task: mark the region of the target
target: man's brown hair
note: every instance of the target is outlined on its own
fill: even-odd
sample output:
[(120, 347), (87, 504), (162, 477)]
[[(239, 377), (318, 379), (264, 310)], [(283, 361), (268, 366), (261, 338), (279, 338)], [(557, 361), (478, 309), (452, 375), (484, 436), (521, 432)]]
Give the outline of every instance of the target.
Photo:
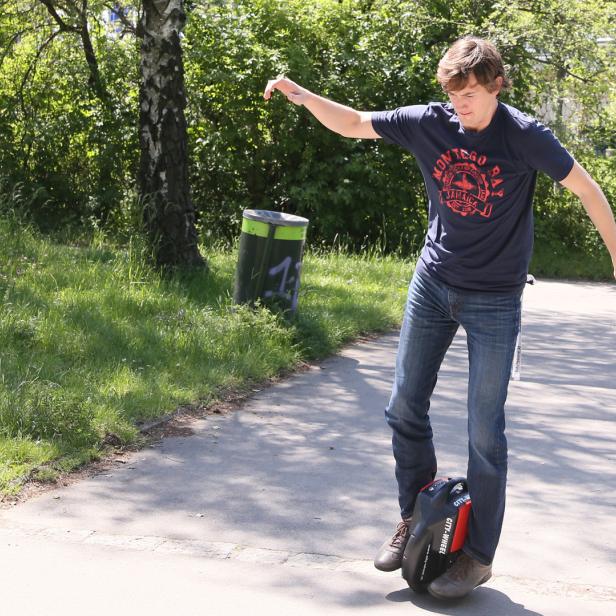
[(503, 80), (502, 89), (508, 89), (511, 85), (511, 81), (507, 76), (500, 53), (492, 43), (484, 39), (472, 36), (466, 36), (456, 41), (447, 51), (439, 63), (437, 73), (437, 79), (445, 92), (461, 90), (465, 87), (472, 72), (479, 84), (484, 86), (488, 91), (492, 92), (497, 88), (496, 79), (501, 76)]

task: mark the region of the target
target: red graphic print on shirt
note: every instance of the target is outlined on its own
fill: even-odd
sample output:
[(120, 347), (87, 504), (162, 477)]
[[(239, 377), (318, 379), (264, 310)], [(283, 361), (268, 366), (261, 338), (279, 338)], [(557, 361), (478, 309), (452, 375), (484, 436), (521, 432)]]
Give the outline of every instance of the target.
[(462, 216), (472, 216), (476, 214), (486, 218), (491, 217), (493, 209), (492, 197), (504, 197), (503, 189), (495, 189), (504, 181), (500, 178), (501, 170), (497, 164), (489, 168), (487, 157), (474, 151), (469, 151), (459, 148), (452, 148), (440, 156), (437, 160), (431, 176), (439, 183), (441, 203), (447, 206), (454, 212)]

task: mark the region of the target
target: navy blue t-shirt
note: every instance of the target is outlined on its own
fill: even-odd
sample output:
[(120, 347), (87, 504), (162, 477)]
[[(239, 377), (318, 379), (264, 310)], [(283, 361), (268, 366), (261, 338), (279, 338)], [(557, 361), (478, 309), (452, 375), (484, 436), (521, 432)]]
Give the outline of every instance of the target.
[(532, 203), (537, 171), (543, 171), (556, 181), (564, 179), (573, 168), (574, 160), (548, 128), (515, 108), (500, 102), (488, 127), (480, 131), (466, 131), (462, 126), (451, 104), (435, 103), (403, 107), (388, 111), (374, 112), (371, 117), (373, 128), (385, 141), (403, 146), (414, 155), (422, 172), (428, 195), (429, 221), (425, 243), (417, 267), (450, 286), (466, 290), (509, 293), (518, 291), (524, 286), (533, 247), (533, 226)]

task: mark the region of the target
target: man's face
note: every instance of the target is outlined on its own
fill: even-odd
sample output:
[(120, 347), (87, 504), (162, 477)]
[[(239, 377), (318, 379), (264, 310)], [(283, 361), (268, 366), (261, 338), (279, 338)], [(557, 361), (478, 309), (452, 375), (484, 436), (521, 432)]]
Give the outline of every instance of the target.
[(502, 78), (497, 78), (497, 87), (493, 92), (489, 92), (486, 87), (478, 83), (472, 72), (465, 86), (460, 90), (448, 92), (448, 96), (461, 123), (464, 129), (473, 130), (482, 130), (488, 126), (497, 108), (497, 98), (502, 82)]

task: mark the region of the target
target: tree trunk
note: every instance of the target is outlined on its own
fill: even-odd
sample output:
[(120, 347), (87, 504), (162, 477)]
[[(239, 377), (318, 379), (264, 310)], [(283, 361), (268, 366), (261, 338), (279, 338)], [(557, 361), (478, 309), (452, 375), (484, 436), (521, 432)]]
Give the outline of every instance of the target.
[(198, 239), (195, 223), (195, 213), (189, 190), (187, 150), (187, 129), (184, 111), (186, 102), (180, 33), (186, 22), (184, 0), (143, 0), (143, 14), (140, 25), (140, 33), (143, 37), (141, 48), (140, 119), (140, 135), (141, 155), (139, 179), (141, 197), (144, 204), (144, 225), (153, 247), (155, 261), (160, 267), (205, 265), (198, 249)]

